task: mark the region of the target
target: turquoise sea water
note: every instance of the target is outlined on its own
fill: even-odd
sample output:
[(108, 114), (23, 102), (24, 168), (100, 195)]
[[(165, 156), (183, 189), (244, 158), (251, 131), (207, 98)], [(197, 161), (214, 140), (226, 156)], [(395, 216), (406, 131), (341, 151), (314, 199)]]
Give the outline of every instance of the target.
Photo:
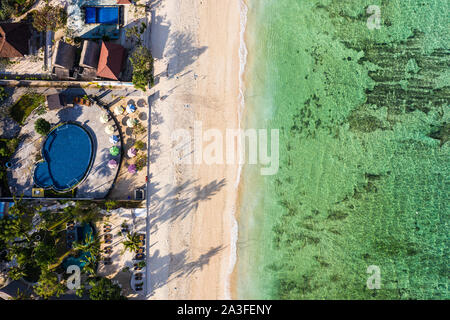
[[(312, 299), (450, 299), (449, 286), (449, 131), (450, 2), (443, 0), (249, 0), (246, 42), (249, 52), (246, 70), (245, 111), (243, 126), (249, 128), (276, 128), (280, 130), (280, 169), (276, 175), (261, 177), (256, 166), (245, 166), (241, 177), (237, 277), (237, 298)], [(381, 11), (381, 28), (372, 30), (367, 27), (368, 5), (378, 5)], [(380, 268), (381, 290), (369, 290), (366, 285), (370, 264)]]

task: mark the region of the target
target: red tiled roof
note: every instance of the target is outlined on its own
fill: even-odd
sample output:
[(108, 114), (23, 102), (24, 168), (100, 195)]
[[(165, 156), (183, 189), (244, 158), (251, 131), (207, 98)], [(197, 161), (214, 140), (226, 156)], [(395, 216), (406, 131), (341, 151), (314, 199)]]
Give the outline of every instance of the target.
[(117, 4), (131, 4), (131, 1), (129, 0), (117, 0)]
[(97, 71), (97, 76), (114, 80), (118, 80), (122, 67), (124, 57), (125, 53), (125, 49), (123, 46), (109, 42), (102, 42), (100, 54)]
[(30, 30), (28, 25), (24, 23), (0, 23), (0, 57), (4, 58), (23, 57), (24, 55), (29, 53), (29, 41), (31, 34)]

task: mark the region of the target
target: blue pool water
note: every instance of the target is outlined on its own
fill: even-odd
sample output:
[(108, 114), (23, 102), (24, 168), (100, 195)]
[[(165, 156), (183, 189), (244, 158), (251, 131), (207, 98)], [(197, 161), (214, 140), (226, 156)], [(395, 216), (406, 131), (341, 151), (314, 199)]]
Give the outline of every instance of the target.
[(93, 147), (91, 139), (88, 133), (80, 126), (73, 124), (64, 124), (51, 131), (48, 135), (43, 147), (42, 153), (44, 161), (37, 163), (34, 173), (34, 180), (37, 185), (44, 188), (52, 187), (58, 191), (67, 190), (71, 188), (83, 179), (90, 166), (93, 153)]
[[(11, 208), (14, 204), (14, 202), (0, 202), (0, 219), (4, 218), (7, 213), (9, 208)], [(11, 218), (14, 217), (10, 215), (9, 217)]]
[[(64, 268), (66, 269), (71, 265), (76, 265), (80, 267), (82, 269), (86, 263), (86, 257), (90, 257), (91, 256), (89, 252), (81, 252), (79, 256), (78, 257), (70, 256), (65, 259), (63, 263)], [(93, 228), (88, 224), (76, 228), (77, 230), (77, 241), (81, 242), (85, 242), (86, 237), (88, 234), (91, 239), (92, 239), (94, 232)]]
[(117, 24), (119, 19), (119, 7), (85, 7), (85, 22), (88, 24), (100, 23), (101, 24)]

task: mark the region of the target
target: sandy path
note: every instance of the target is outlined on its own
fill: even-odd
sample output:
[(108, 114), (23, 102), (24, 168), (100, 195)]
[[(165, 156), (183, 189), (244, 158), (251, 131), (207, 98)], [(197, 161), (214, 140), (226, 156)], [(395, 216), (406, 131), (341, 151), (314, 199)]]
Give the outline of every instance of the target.
[(153, 90), (151, 120), (150, 207), (149, 223), (150, 231), (148, 270), (150, 274), (147, 285), (148, 299), (204, 299), (227, 298), (226, 284), (229, 274), (232, 212), (236, 199), (236, 185), (237, 165), (212, 165), (174, 164), (171, 134), (176, 129), (187, 129), (193, 137), (194, 121), (202, 121), (203, 129), (213, 128), (218, 129), (225, 135), (225, 128), (238, 128), (239, 28), (239, 0), (201, 0), (178, 0), (164, 2), (156, 1), (152, 10), (152, 51), (156, 59), (155, 74), (160, 75)]

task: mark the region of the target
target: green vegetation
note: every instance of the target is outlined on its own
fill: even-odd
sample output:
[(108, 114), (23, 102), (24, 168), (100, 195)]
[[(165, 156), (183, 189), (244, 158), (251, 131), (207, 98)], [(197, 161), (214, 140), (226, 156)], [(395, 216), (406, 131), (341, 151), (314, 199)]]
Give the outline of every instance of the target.
[(45, 101), (45, 96), (40, 94), (34, 93), (28, 93), (21, 96), (19, 100), (11, 107), (10, 111), (10, 115), (15, 121), (21, 125), (24, 125), (25, 121), (32, 111), (42, 105)]
[(81, 242), (74, 242), (73, 245), (73, 250), (81, 252), (86, 252), (90, 254), (90, 255), (94, 257), (99, 255), (100, 251), (100, 239), (97, 237), (95, 237), (91, 234), (87, 234), (85, 239)]
[(118, 207), (117, 203), (116, 201), (112, 201), (110, 200), (105, 202), (106, 210), (109, 211), (110, 211)]
[(141, 135), (145, 133), (146, 133), (147, 130), (141, 122), (137, 122), (135, 126), (132, 128), (133, 132), (133, 134), (137, 135)]
[(87, 201), (77, 201), (75, 206), (69, 206), (64, 209), (64, 213), (69, 217), (81, 223), (94, 223), (100, 219), (100, 209), (95, 202)]
[(144, 142), (140, 140), (139, 140), (135, 142), (134, 147), (135, 149), (139, 150), (143, 150), (144, 148)]
[(133, 208), (137, 208), (141, 207), (142, 202), (141, 201), (129, 200), (119, 200), (115, 201), (109, 200), (105, 200), (107, 201), (98, 201), (96, 202), (99, 208), (109, 211), (119, 208), (125, 208), (129, 209)]
[(147, 155), (143, 153), (139, 153), (136, 158), (135, 163), (136, 166), (136, 170), (139, 171), (146, 167), (147, 163)]
[(10, 196), (10, 193), (7, 179), (6, 168), (5, 163), (11, 158), (19, 144), (19, 138), (13, 138), (9, 139), (0, 139), (0, 180), (1, 196)]
[(126, 298), (121, 295), (121, 289), (118, 285), (113, 283), (111, 279), (105, 278), (97, 278), (90, 281), (89, 284), (93, 287), (89, 291), (89, 295), (91, 300), (126, 300)]
[(133, 67), (132, 81), (136, 88), (145, 91), (150, 83), (150, 87), (152, 87), (154, 83), (153, 72), (153, 58), (150, 51), (146, 48), (140, 45), (139, 45), (132, 54), (130, 58), (129, 58)]
[[(82, 242), (74, 243), (72, 249), (67, 248), (65, 231), (67, 222), (72, 221), (83, 223), (96, 221), (100, 216), (99, 212), (100, 206), (90, 201), (79, 201), (58, 213), (45, 210), (41, 211), (42, 207), (34, 205), (34, 201), (24, 201), (20, 199), (15, 199), (15, 204), (8, 210), (8, 217), (0, 220), (0, 250), (7, 250), (6, 261), (15, 260), (17, 265), (8, 271), (8, 275), (11, 279), (18, 280), (23, 278), (30, 282), (36, 282), (33, 288), (35, 294), (42, 298), (47, 299), (60, 296), (66, 292), (65, 280), (67, 276), (64, 269), (61, 265), (65, 258), (71, 255), (76, 257), (83, 253), (85, 265), (81, 271), (87, 275), (92, 289), (86, 290), (84, 285), (76, 293), (79, 297), (88, 294), (92, 300), (114, 300), (123, 299), (120, 287), (109, 280), (100, 278), (96, 275), (97, 263), (100, 252), (100, 239), (89, 234)], [(40, 217), (38, 224), (33, 228), (31, 221), (36, 214)], [(110, 200), (109, 206), (118, 204)], [(26, 299), (19, 294), (16, 299)]]
[(7, 98), (8, 96), (4, 87), (0, 87), (0, 102)]
[(137, 40), (137, 45), (140, 46), (141, 44), (141, 37), (142, 35), (145, 31), (147, 27), (147, 26), (143, 21), (140, 26), (139, 28), (137, 25), (133, 26), (134, 27), (127, 28), (126, 32), (126, 36), (127, 38), (131, 38)]
[(40, 118), (36, 120), (34, 126), (36, 132), (42, 135), (47, 135), (49, 132), (51, 128), (51, 126), (49, 122), (42, 118)]
[(58, 7), (47, 4), (43, 7), (33, 12), (33, 27), (37, 30), (41, 32), (46, 31), (55, 31), (65, 26), (67, 19), (67, 13), (63, 7)]
[(140, 244), (139, 235), (136, 233), (128, 233), (126, 236), (126, 241), (125, 239), (122, 243), (124, 247), (124, 249), (123, 253), (125, 253), (127, 251), (134, 252), (139, 250)]
[(42, 298), (47, 299), (54, 296), (58, 297), (65, 293), (66, 287), (63, 283), (58, 280), (58, 276), (54, 273), (49, 271), (43, 271), (39, 279), (38, 284), (34, 288), (35, 293)]
[(9, 216), (13, 217), (13, 219), (0, 219), (0, 240), (3, 240), (5, 242), (13, 241), (17, 238), (23, 238), (30, 242), (32, 240), (28, 234), (32, 227), (31, 221), (32, 217), (31, 213), (28, 207), (23, 204), (22, 200), (17, 200), (16, 198), (14, 206), (10, 207), (8, 213)]
[(0, 3), (0, 20), (8, 20), (13, 17), (17, 17), (22, 15), (28, 11), (33, 5), (36, 1), (37, 0), (2, 0)]

